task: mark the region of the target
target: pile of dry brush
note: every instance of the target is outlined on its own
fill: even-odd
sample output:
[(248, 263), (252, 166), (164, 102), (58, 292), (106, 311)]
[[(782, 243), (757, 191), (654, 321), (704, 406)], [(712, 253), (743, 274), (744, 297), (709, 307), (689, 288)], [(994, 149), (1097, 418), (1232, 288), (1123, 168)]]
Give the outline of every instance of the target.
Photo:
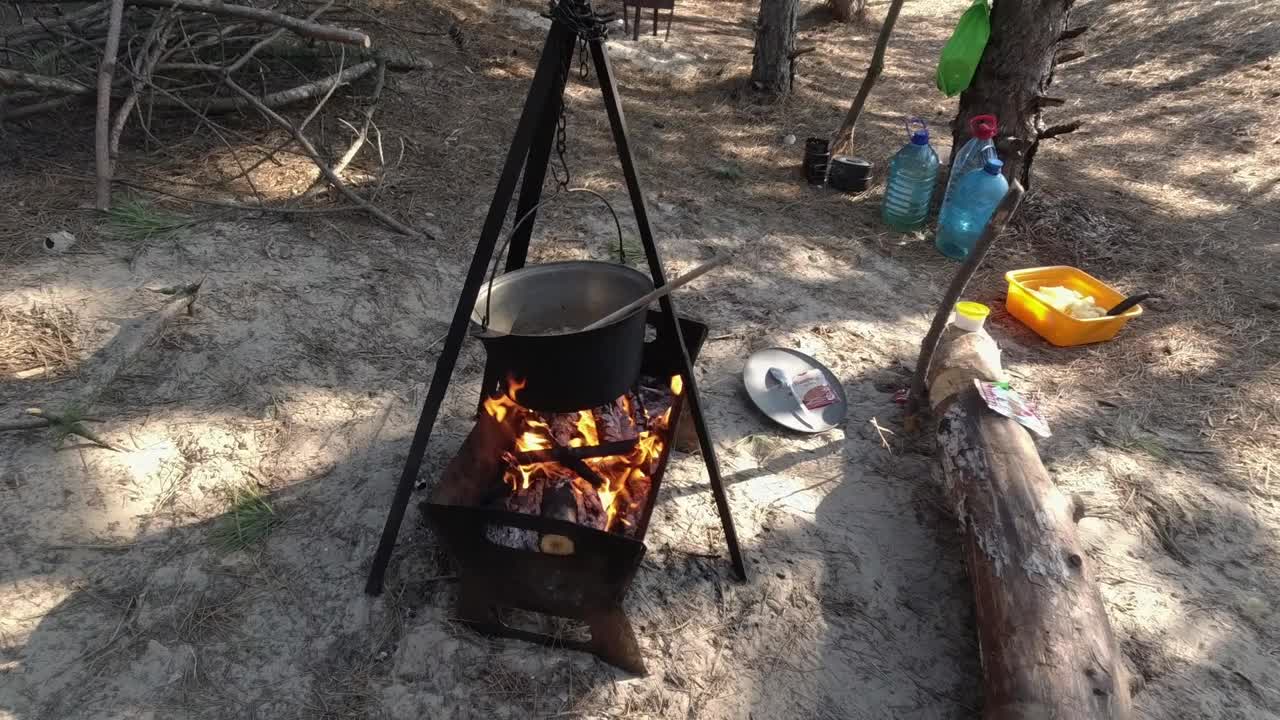
[[(375, 15), (351, 5), (337, 6), (334, 0), (247, 0), (243, 4), (212, 0), (98, 0), (90, 3), (16, 2), (4, 13), (0, 33), (0, 123), (20, 122), (77, 105), (96, 103), (94, 136), (98, 208), (109, 207), (114, 166), (126, 126), (132, 126), (153, 139), (153, 127), (182, 113), (229, 147), (237, 132), (221, 119), (228, 114), (258, 113), (269, 123), (287, 132), (287, 141), (246, 166), (233, 151), (241, 175), (252, 185), (250, 172), (287, 146), (310, 157), (323, 177), (305, 193), (309, 197), (330, 185), (350, 202), (401, 233), (418, 235), (349, 187), (339, 176), (377, 129), (372, 119), (389, 71), (410, 71), (430, 66), (402, 51), (375, 49), (367, 33), (341, 24), (343, 20), (377, 24)], [(362, 80), (373, 85), (359, 119), (348, 125), (354, 137), (346, 151), (326, 157), (307, 136), (307, 127), (338, 88)], [(286, 108), (307, 102), (311, 108), (304, 116), (290, 120)]]

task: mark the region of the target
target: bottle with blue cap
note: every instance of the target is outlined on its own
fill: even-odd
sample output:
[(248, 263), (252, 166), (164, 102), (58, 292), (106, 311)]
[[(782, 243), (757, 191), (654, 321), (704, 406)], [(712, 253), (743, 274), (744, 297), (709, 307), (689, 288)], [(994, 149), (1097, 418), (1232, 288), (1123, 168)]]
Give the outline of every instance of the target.
[[(895, 230), (906, 232), (918, 229), (924, 225), (928, 215), (933, 192), (936, 186), (939, 172), (939, 158), (929, 143), (928, 127), (922, 119), (913, 118), (906, 123), (910, 133), (910, 142), (897, 152), (890, 162), (887, 182), (882, 207), (882, 217), (885, 223)], [(918, 125), (918, 129), (912, 129), (912, 125)]]
[(981, 169), (971, 171), (958, 178), (944, 202), (940, 212), (936, 242), (936, 246), (941, 253), (956, 260), (964, 260), (975, 246), (992, 214), (1009, 189), (1008, 183), (1002, 174), (1003, 163), (996, 155), (993, 148), (985, 152), (985, 161)]

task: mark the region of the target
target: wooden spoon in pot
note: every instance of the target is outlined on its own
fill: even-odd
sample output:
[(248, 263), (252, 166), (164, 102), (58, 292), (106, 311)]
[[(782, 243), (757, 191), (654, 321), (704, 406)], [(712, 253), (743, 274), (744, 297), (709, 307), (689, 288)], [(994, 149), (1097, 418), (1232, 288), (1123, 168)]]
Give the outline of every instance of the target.
[(725, 254), (717, 256), (711, 260), (672, 280), (583, 328), (580, 332), (590, 331), (613, 323), (629, 315), (636, 310), (642, 308), (713, 269), (725, 264), (731, 259), (729, 255)]

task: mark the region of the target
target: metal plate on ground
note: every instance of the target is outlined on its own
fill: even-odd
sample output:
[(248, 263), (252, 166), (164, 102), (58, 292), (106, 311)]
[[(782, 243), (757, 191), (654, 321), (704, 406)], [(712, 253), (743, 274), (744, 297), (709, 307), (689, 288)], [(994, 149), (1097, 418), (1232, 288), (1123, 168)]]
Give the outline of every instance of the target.
[[(832, 429), (846, 417), (847, 399), (841, 383), (831, 371), (815, 359), (799, 351), (775, 347), (758, 351), (749, 357), (743, 371), (743, 380), (748, 394), (759, 409), (771, 419), (784, 426), (801, 432), (816, 433)], [(778, 368), (789, 378), (805, 371), (815, 369), (820, 370), (837, 397), (836, 402), (813, 411), (804, 411), (788, 388), (769, 373), (770, 368)]]

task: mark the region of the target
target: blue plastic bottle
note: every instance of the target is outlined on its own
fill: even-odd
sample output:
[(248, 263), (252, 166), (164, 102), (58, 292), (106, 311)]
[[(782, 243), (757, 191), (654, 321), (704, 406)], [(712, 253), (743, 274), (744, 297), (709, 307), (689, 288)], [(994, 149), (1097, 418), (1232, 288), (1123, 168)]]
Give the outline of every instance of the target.
[(936, 246), (945, 256), (961, 261), (971, 252), (999, 202), (1008, 191), (1008, 183), (1002, 174), (1003, 163), (989, 150), (983, 169), (972, 171), (958, 178), (950, 196), (944, 202), (939, 217)]
[(882, 207), (882, 218), (887, 225), (898, 231), (913, 231), (923, 226), (928, 216), (932, 195), (937, 184), (939, 161), (937, 154), (929, 144), (928, 130), (923, 120), (914, 117), (908, 124), (909, 130), (912, 123), (918, 123), (921, 128), (911, 133), (910, 142), (897, 152), (890, 162), (887, 182)]
[(971, 117), (969, 125), (971, 137), (955, 155), (944, 193), (944, 204), (951, 194), (959, 179), (969, 172), (983, 168), (987, 153), (994, 152), (994, 138), (998, 131), (998, 118), (994, 115), (987, 114)]

